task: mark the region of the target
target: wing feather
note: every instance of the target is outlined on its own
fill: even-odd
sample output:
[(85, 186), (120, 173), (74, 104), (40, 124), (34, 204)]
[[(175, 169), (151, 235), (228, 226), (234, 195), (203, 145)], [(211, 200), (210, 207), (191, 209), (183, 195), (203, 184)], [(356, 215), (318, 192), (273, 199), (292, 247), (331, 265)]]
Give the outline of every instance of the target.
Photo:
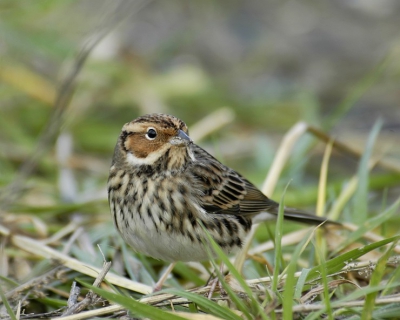
[[(253, 217), (262, 212), (278, 215), (279, 204), (266, 196), (256, 187), (238, 173), (222, 164), (204, 150), (196, 145), (192, 145), (192, 150), (197, 161), (193, 162), (189, 169), (192, 173), (201, 190), (201, 205), (207, 212), (217, 214), (229, 214), (249, 217)], [(285, 219), (312, 224), (319, 224), (325, 222), (331, 224), (341, 224), (303, 211), (290, 208), (285, 208), (284, 213)]]
[(200, 147), (193, 145), (192, 150), (197, 161), (193, 162), (193, 166), (190, 168), (197, 179), (201, 186), (203, 195), (202, 200), (202, 205), (208, 212), (229, 214), (242, 215), (255, 215), (270, 208), (277, 208), (278, 204), (267, 197), (251, 183), (236, 172), (222, 164)]
[[(196, 159), (190, 168), (200, 187), (202, 196), (201, 203), (202, 207), (209, 213), (222, 214), (229, 214), (253, 217), (262, 212), (278, 215), (279, 204), (266, 196), (256, 187), (238, 173), (222, 164), (204, 150), (196, 145), (192, 145), (192, 150)], [(312, 224), (318, 224), (325, 222), (332, 224), (341, 224), (303, 211), (290, 208), (285, 208), (285, 219)]]

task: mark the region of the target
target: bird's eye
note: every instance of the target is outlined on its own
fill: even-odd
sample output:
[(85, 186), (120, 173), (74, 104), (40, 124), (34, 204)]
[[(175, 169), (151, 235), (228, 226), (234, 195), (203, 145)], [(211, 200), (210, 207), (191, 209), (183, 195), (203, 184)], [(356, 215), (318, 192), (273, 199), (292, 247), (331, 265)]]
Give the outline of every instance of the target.
[(146, 138), (149, 140), (154, 140), (156, 138), (157, 134), (156, 130), (154, 128), (150, 127), (150, 129), (149, 127), (146, 134)]

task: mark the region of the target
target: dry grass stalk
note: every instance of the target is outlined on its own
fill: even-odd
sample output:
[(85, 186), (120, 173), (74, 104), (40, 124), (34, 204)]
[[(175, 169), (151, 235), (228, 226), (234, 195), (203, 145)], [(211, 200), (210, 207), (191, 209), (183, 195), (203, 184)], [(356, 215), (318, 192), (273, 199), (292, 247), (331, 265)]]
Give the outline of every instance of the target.
[[(74, 281), (71, 288), (70, 296), (68, 300), (68, 308), (63, 312), (63, 316), (66, 316), (79, 313), (85, 309), (89, 306), (97, 303), (101, 298), (97, 295), (91, 290), (87, 294), (85, 298), (79, 303), (77, 301), (80, 292), (80, 288), (76, 286)], [(93, 284), (94, 287), (99, 287), (109, 271), (111, 267), (111, 262), (104, 262), (103, 267), (101, 271), (96, 278)]]

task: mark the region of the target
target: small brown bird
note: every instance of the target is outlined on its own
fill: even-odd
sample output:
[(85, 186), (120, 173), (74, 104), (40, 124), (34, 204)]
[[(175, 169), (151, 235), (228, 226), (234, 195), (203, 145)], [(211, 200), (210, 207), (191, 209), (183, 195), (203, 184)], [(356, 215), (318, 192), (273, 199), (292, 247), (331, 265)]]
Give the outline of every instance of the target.
[[(136, 251), (158, 259), (172, 262), (181, 261), (203, 261), (209, 259), (203, 242), (206, 237), (199, 221), (203, 224), (213, 238), (227, 254), (241, 248), (252, 225), (252, 221), (264, 211), (277, 216), (279, 204), (266, 196), (250, 182), (235, 171), (222, 164), (190, 139), (186, 124), (174, 116), (162, 114), (152, 114), (142, 116), (124, 125), (116, 145), (109, 176), (108, 185), (109, 204), (115, 225), (125, 241)], [(302, 222), (316, 224), (322, 223), (326, 219), (292, 209), (285, 209), (285, 218)]]

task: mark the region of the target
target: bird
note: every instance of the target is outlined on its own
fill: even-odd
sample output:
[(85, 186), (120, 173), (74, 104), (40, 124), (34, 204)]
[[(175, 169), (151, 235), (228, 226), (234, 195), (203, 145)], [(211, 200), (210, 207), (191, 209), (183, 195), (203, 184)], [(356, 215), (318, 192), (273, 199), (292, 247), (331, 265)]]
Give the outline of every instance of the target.
[[(186, 123), (174, 116), (165, 114), (148, 114), (139, 117), (123, 126), (115, 147), (108, 180), (108, 198), (114, 225), (122, 237), (135, 251), (154, 258), (174, 263), (178, 261), (205, 261), (210, 259), (208, 251), (205, 245), (207, 237), (204, 228), (227, 255), (242, 249), (254, 221), (264, 213), (277, 216), (280, 205), (265, 195), (251, 182), (234, 170), (223, 164), (191, 140)], [(324, 223), (328, 219), (294, 209), (284, 208), (284, 219), (314, 224)]]

